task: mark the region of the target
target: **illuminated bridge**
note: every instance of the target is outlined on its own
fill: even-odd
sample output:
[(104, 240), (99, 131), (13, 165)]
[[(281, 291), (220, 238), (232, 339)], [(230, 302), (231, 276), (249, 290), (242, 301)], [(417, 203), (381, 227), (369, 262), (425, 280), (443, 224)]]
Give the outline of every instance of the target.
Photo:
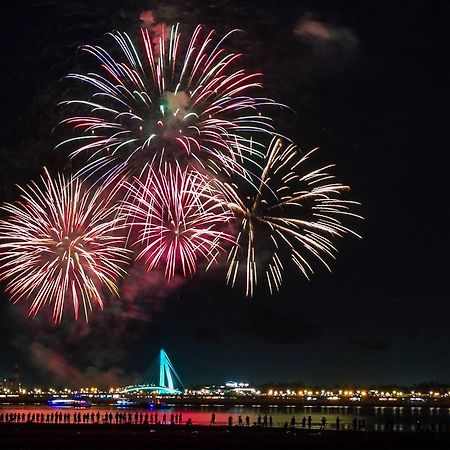
[(182, 382), (168, 356), (164, 349), (161, 349), (157, 358), (147, 371), (140, 383), (135, 385), (125, 387), (123, 392), (129, 394), (141, 392), (146, 392), (164, 395), (174, 395), (179, 394), (183, 391), (179, 390), (184, 388)]

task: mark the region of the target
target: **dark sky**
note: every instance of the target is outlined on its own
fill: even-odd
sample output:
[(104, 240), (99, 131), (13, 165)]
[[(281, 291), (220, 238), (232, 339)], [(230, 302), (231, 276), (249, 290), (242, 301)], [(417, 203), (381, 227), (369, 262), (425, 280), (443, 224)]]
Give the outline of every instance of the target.
[[(339, 243), (340, 252), (331, 274), (320, 268), (309, 283), (292, 270), (278, 295), (270, 297), (261, 292), (250, 301), (239, 290), (226, 287), (223, 279), (213, 274), (169, 287), (155, 279), (139, 280), (141, 288), (126, 300), (111, 300), (103, 313), (96, 313), (88, 326), (68, 320), (57, 327), (48, 323), (44, 314), (33, 320), (26, 317), (25, 305), (12, 305), (3, 293), (0, 304), (0, 375), (9, 375), (14, 362), (20, 362), (23, 379), (31, 385), (66, 378), (67, 384), (129, 382), (145, 371), (161, 346), (165, 347), (186, 384), (242, 379), (255, 382), (302, 380), (306, 383), (345, 384), (407, 384), (432, 380), (450, 383), (450, 325), (446, 157), (449, 149), (448, 74), (450, 3), (429, 0), (421, 2), (363, 1), (174, 1), (159, 2), (131, 0), (37, 0), (33, 2), (9, 2), (3, 5), (1, 31), (2, 69), (0, 73), (1, 201), (15, 199), (14, 185), (38, 177), (44, 164), (53, 169), (66, 170), (66, 155), (53, 150), (58, 138), (50, 132), (59, 119), (58, 101), (63, 100), (69, 86), (61, 80), (68, 71), (83, 68), (83, 60), (76, 48), (83, 43), (105, 43), (104, 33), (113, 29), (134, 30), (142, 9), (152, 9), (160, 20), (172, 23), (180, 20), (187, 31), (199, 22), (218, 28), (221, 32), (240, 27), (247, 33), (234, 42), (248, 55), (246, 65), (265, 73), (265, 92), (296, 111), (276, 116), (277, 126), (305, 149), (320, 146), (323, 159), (336, 163), (339, 178), (352, 186), (352, 197), (362, 202), (363, 222), (356, 225), (364, 240), (348, 238)], [(313, 35), (305, 33), (305, 25), (320, 24)], [(136, 287), (138, 274), (124, 288)]]

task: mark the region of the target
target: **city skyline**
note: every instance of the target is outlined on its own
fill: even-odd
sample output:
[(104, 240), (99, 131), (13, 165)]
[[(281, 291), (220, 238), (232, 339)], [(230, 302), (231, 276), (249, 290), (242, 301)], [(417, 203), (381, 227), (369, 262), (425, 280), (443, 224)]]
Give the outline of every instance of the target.
[(43, 166), (59, 171), (66, 167), (66, 154), (54, 149), (57, 139), (52, 131), (61, 114), (56, 107), (69, 87), (61, 78), (86, 64), (76, 49), (81, 44), (105, 44), (105, 33), (114, 29), (130, 31), (138, 27), (140, 11), (151, 8), (159, 21), (180, 22), (187, 32), (201, 22), (222, 32), (241, 27), (245, 33), (237, 39), (251, 69), (264, 72), (264, 85), (268, 93), (297, 112), (275, 117), (282, 132), (291, 135), (305, 152), (319, 145), (326, 161), (336, 162), (336, 173), (352, 187), (351, 196), (362, 203), (361, 212), (365, 219), (355, 230), (364, 238), (340, 241), (338, 258), (332, 262), (332, 274), (320, 267), (309, 282), (288, 268), (281, 292), (270, 297), (262, 288), (249, 300), (242, 289), (226, 287), (224, 267), (216, 273), (196, 274), (188, 284), (177, 276), (169, 285), (162, 274), (133, 268), (129, 280), (122, 283), (122, 299), (107, 299), (104, 312), (94, 311), (88, 324), (64, 319), (56, 326), (43, 313), (34, 318), (27, 317), (27, 305), (10, 303), (2, 288), (0, 307), (0, 374), (6, 374), (19, 361), (24, 382), (47, 380), (64, 384), (64, 380), (100, 384), (132, 379), (144, 371), (161, 346), (167, 349), (186, 384), (199, 385), (216, 380), (244, 379), (254, 383), (301, 380), (306, 384), (405, 385), (428, 381), (449, 382), (450, 362), (445, 358), (450, 339), (445, 223), (441, 212), (447, 201), (443, 159), (449, 141), (445, 133), (448, 115), (441, 95), (447, 83), (441, 66), (448, 35), (446, 27), (450, 6), (438, 1), (408, 5), (367, 2), (264, 1), (255, 11), (246, 11), (238, 1), (211, 2), (201, 10), (190, 3), (173, 2), (169, 8), (146, 2), (108, 2), (97, 0), (88, 8), (73, 0), (62, 3), (51, 0), (37, 2), (24, 17), (21, 6), (12, 6), (3, 20), (4, 67), (0, 75), (1, 82), (2, 178), (1, 202), (14, 200), (17, 191), (13, 184), (24, 184), (40, 175)]

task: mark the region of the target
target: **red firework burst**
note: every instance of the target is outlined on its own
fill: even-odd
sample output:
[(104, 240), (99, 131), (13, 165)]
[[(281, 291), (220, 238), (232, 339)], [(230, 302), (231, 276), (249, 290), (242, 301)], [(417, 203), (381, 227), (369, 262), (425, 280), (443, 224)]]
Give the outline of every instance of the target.
[(211, 188), (207, 178), (203, 175), (191, 169), (184, 169), (166, 163), (162, 169), (157, 170), (149, 166), (142, 177), (126, 185), (130, 193), (123, 205), (123, 210), (127, 215), (132, 228), (138, 232), (134, 245), (142, 245), (142, 250), (137, 254), (136, 259), (143, 259), (149, 271), (159, 266), (165, 266), (166, 277), (170, 280), (180, 268), (184, 276), (195, 272), (198, 258), (203, 258), (211, 263), (221, 249), (224, 242), (232, 242), (234, 238), (219, 229), (233, 217), (231, 212), (223, 208), (219, 193)]
[(62, 174), (53, 180), (46, 170), (42, 178), (42, 186), (34, 182), (22, 190), (21, 201), (14, 204), (4, 204), (2, 210), (8, 213), (8, 217), (0, 222), (0, 278), (7, 281), (7, 290), (14, 302), (24, 299), (31, 301), (30, 315), (35, 315), (44, 304), (53, 304), (53, 320), (58, 323), (62, 318), (64, 307), (67, 302), (72, 302), (76, 320), (82, 305), (86, 321), (93, 304), (103, 307), (102, 289), (106, 288), (112, 293), (117, 294), (116, 280), (125, 274), (124, 267), (127, 262), (129, 252), (124, 247), (126, 238), (117, 234), (124, 229), (124, 221), (117, 214), (117, 207), (112, 207), (112, 194), (107, 194), (103, 189), (89, 190), (78, 180), (67, 180)]

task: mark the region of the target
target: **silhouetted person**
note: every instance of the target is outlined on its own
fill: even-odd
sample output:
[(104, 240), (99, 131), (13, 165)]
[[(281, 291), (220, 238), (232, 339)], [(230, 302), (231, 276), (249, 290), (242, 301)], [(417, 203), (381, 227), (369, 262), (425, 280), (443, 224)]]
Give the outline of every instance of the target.
[(172, 427), (175, 423), (175, 418), (173, 413), (171, 413), (170, 420)]
[(231, 415), (228, 417), (228, 426), (231, 427), (232, 427), (233, 419)]
[(215, 422), (216, 416), (214, 411), (211, 415), (210, 425), (213, 426), (215, 425)]
[(312, 426), (312, 420), (311, 416), (308, 416), (307, 422), (308, 426), (308, 429), (311, 430)]
[(242, 417), (240, 414), (238, 417), (238, 426), (241, 426), (239, 427), (243, 426), (243, 422)]
[(292, 428), (294, 428), (296, 424), (296, 421), (295, 416), (292, 416), (290, 424)]
[(305, 428), (306, 426), (306, 417), (304, 416), (301, 423), (302, 423), (302, 428)]
[(164, 412), (162, 419), (162, 423), (165, 424), (166, 424), (166, 415)]
[(272, 428), (273, 424), (273, 419), (271, 415), (269, 417), (269, 427)]
[[(180, 411), (178, 418), (179, 423), (181, 424), (182, 422), (182, 414)], [(191, 421), (192, 423), (192, 420)]]
[(340, 430), (340, 420), (339, 415), (336, 419), (336, 430)]
[(261, 426), (262, 424), (262, 420), (261, 415), (258, 415), (257, 422), (258, 426)]
[(250, 425), (250, 419), (248, 415), (247, 415), (245, 419), (246, 425), (248, 428)]
[(320, 429), (325, 429), (326, 425), (326, 418), (323, 416), (321, 420), (321, 424)]
[(186, 422), (186, 426), (189, 427), (192, 425), (192, 420), (193, 419), (189, 418), (188, 419)]
[(268, 419), (266, 413), (263, 418), (263, 427), (267, 427), (268, 423)]

